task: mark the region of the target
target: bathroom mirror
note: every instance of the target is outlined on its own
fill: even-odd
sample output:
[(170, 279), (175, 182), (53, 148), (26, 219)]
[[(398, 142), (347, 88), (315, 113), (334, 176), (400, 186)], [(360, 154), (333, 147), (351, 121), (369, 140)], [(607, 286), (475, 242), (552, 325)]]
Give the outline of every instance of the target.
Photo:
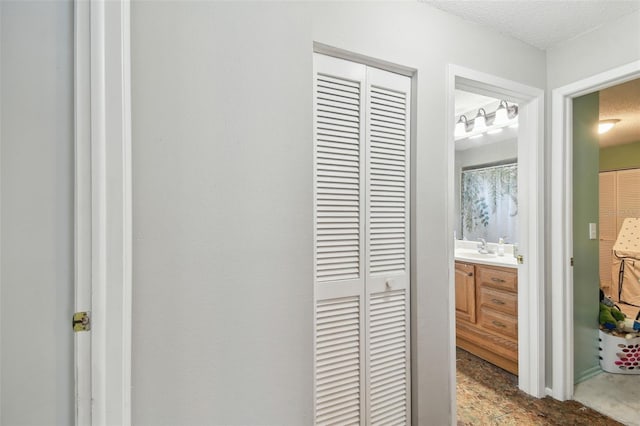
[(518, 207), (517, 202), (517, 163), (512, 160), (504, 164), (500, 164), (485, 166), (472, 166), (461, 170), (461, 235), (463, 239), (476, 240), (482, 238), (487, 241), (496, 242), (502, 239), (510, 242), (516, 240)]
[[(498, 242), (502, 237), (506, 243), (514, 243), (518, 241), (517, 228), (518, 215), (517, 194), (517, 177), (518, 173), (517, 156), (517, 105), (497, 99), (463, 91), (456, 90), (456, 119), (457, 125), (455, 141), (455, 187), (456, 201), (455, 210), (457, 227), (456, 238), (477, 241), (482, 238), (489, 242)], [(508, 115), (501, 114), (500, 109), (505, 109)]]

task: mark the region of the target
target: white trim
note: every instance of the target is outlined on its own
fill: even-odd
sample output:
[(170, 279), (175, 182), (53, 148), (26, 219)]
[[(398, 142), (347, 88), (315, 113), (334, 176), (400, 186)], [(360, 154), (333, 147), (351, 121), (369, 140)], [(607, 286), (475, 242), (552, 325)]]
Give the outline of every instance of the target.
[[(520, 197), (520, 214), (526, 227), (522, 226), (520, 251), (525, 257), (525, 264), (520, 266), (518, 275), (527, 277), (518, 285), (519, 389), (538, 398), (545, 395), (545, 349), (544, 282), (544, 260), (542, 246), (544, 228), (543, 119), (544, 94), (543, 90), (491, 75), (455, 65), (449, 65), (448, 76), (447, 135), (448, 165), (448, 218), (454, 217), (454, 137), (453, 126), (455, 89), (462, 89), (519, 103), (519, 117), (518, 157), (527, 161), (519, 161), (519, 175), (526, 179), (519, 178), (519, 188), (530, 195), (526, 198)], [(449, 349), (455, 352), (455, 314), (453, 222), (448, 219), (447, 230), (451, 238), (447, 238), (449, 260), (449, 291), (451, 326)], [(455, 397), (455, 363), (451, 369), (452, 396)]]
[[(132, 240), (131, 157), (130, 43), (130, 4), (128, 0), (109, 1), (97, 0), (90, 2), (77, 1), (75, 22), (76, 34), (76, 124), (76, 195), (75, 199), (76, 227), (76, 306), (92, 312), (92, 329), (90, 333), (76, 338), (90, 339), (90, 370), (86, 365), (86, 347), (77, 347), (78, 392), (83, 392), (77, 401), (76, 424), (107, 425), (116, 424), (126, 426), (131, 424), (131, 293)], [(89, 382), (90, 393), (85, 392)]]
[(553, 90), (552, 95), (551, 182), (551, 225), (550, 235), (551, 261), (552, 321), (554, 325), (552, 332), (553, 362), (553, 398), (564, 400), (573, 398), (574, 380), (573, 311), (573, 276), (569, 261), (573, 253), (572, 218), (572, 137), (572, 102), (573, 98), (640, 77), (640, 61), (635, 61), (630, 63)]
[(416, 69), (400, 65), (372, 57), (356, 53), (336, 47), (315, 41), (313, 43), (313, 52), (361, 64), (409, 77), (413, 78), (416, 73)]
[[(76, 1), (74, 5), (74, 151), (75, 162), (74, 183), (74, 214), (75, 218), (74, 229), (74, 308), (75, 312), (91, 311), (91, 252), (91, 164), (90, 53), (89, 2)], [(91, 332), (88, 333), (75, 333), (74, 339), (75, 410), (75, 425), (91, 425)]]
[[(2, 181), (1, 177), (2, 175), (1, 171), (2, 157), (1, 153), (2, 151), (2, 102), (0, 101), (0, 224), (2, 217), (2, 201), (1, 193)], [(2, 306), (2, 269), (1, 265), (2, 253), (2, 243), (1, 245), (2, 238), (1, 225), (0, 227), (0, 306)], [(2, 55), (0, 55), (0, 100), (2, 99)], [(2, 380), (2, 352), (0, 349), (0, 384), (4, 383)], [(0, 385), (0, 420), (2, 417), (2, 386)], [(2, 321), (1, 319), (2, 315), (0, 315), (0, 345), (2, 341)], [(0, 3), (0, 33), (1, 35), (2, 12), (3, 8)]]

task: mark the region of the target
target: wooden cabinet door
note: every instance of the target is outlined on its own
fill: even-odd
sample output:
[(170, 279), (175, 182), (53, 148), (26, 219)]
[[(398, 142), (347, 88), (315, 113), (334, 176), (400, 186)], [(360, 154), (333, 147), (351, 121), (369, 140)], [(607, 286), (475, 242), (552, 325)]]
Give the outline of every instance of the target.
[(474, 323), (476, 322), (476, 305), (475, 301), (476, 297), (475, 286), (475, 276), (474, 265), (459, 262), (455, 262), (455, 289), (456, 311), (456, 317), (458, 320), (462, 320)]

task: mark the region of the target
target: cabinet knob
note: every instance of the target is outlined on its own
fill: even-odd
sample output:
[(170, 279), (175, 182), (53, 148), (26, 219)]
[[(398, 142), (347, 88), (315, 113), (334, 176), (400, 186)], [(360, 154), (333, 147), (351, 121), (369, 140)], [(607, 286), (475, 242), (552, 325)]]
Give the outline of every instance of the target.
[(467, 275), (468, 276), (470, 277), (474, 275), (473, 274), (472, 272), (468, 272)]
[(387, 279), (385, 282), (385, 288), (388, 290), (392, 289), (394, 282), (392, 279)]

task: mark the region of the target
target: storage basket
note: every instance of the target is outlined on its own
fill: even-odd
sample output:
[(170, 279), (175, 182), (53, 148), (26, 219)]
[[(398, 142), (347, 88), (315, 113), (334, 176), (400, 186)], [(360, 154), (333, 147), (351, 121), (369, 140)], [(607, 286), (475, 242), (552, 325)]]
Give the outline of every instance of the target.
[(640, 374), (640, 337), (628, 339), (622, 337), (618, 337), (599, 330), (600, 367), (607, 372), (621, 374)]

